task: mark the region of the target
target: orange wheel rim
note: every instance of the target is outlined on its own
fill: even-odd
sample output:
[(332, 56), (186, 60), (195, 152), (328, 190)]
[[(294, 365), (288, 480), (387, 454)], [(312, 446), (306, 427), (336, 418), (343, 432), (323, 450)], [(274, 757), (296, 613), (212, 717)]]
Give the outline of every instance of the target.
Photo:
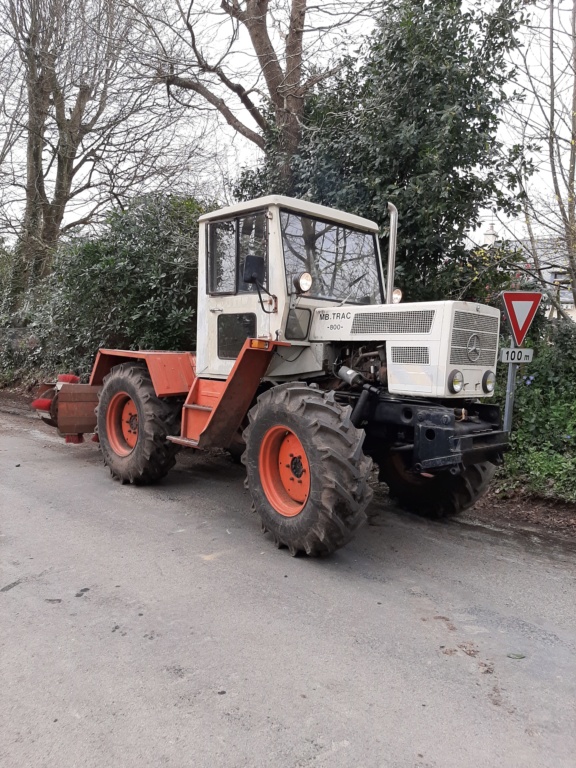
[(136, 405), (129, 395), (124, 392), (119, 392), (112, 397), (106, 412), (106, 428), (109, 445), (118, 456), (127, 456), (133, 451), (138, 439), (138, 413)]
[(294, 517), (302, 511), (308, 499), (310, 491), (310, 472), (308, 458), (299, 438), (287, 427), (278, 425), (268, 430), (262, 440), (259, 456), (259, 469), (262, 486), (268, 501), (279, 514), (286, 517)]

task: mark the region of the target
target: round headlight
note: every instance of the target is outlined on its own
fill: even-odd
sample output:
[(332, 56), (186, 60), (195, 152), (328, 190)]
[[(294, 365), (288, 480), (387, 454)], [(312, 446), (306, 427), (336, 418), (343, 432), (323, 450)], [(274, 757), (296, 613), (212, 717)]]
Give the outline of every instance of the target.
[(397, 304), (401, 302), (403, 294), (401, 289), (397, 288), (394, 288), (392, 295), (392, 300), (394, 304)]
[(495, 388), (496, 377), (494, 372), (490, 371), (486, 371), (483, 376), (482, 383), (482, 387), (485, 393), (492, 393)]
[(464, 386), (464, 378), (462, 372), (458, 370), (453, 370), (450, 374), (448, 378), (448, 387), (451, 393), (456, 394), (460, 393)]
[(312, 287), (313, 279), (310, 273), (305, 272), (293, 278), (294, 285), (296, 289), (299, 293), (305, 293), (309, 291)]

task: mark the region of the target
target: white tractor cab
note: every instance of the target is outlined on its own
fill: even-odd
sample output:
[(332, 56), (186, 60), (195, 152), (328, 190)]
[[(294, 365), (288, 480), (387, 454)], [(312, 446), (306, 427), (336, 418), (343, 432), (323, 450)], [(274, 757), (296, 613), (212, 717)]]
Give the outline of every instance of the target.
[[(388, 302), (379, 248), (377, 223), (323, 206), (281, 196), (268, 196), (204, 215), (200, 219), (200, 246), (197, 351), (197, 376), (226, 379), (247, 337), (288, 341), (291, 347), (278, 349), (266, 376), (275, 381), (316, 378), (333, 372), (338, 363), (360, 371), (369, 380), (384, 383), (390, 394), (450, 399), (491, 397), (494, 390), (500, 316), (498, 309), (473, 303), (452, 301), (400, 304)], [(393, 271), (395, 254), (391, 252), (388, 272)]]

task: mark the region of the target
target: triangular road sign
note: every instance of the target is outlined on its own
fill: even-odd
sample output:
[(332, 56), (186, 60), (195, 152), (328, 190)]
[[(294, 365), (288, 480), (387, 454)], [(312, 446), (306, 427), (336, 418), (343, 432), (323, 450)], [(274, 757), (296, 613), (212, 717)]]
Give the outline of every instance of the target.
[(505, 309), (514, 339), (517, 346), (521, 346), (525, 338), (542, 298), (542, 293), (531, 292), (506, 291), (502, 293)]

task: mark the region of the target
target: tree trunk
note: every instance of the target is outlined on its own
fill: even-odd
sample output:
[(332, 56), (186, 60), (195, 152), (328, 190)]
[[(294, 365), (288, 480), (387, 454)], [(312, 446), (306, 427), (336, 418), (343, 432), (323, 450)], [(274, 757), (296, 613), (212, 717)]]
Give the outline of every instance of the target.
[(572, 90), (571, 129), (571, 137), (568, 179), (568, 224), (567, 228), (568, 272), (570, 277), (573, 299), (576, 307), (576, 206), (575, 193), (576, 157), (576, 0), (573, 0), (571, 23), (572, 42), (571, 61)]
[(27, 140), (26, 162), (27, 172), (25, 194), (25, 207), (21, 231), (16, 251), (11, 290), (13, 304), (17, 303), (17, 297), (34, 284), (40, 276), (41, 266), (47, 258), (42, 238), (44, 208), (46, 203), (43, 158), (46, 125), (50, 104), (50, 79), (45, 72), (38, 72), (38, 60), (36, 48), (38, 31), (32, 30), (26, 52), (27, 73), (26, 82), (28, 105)]

